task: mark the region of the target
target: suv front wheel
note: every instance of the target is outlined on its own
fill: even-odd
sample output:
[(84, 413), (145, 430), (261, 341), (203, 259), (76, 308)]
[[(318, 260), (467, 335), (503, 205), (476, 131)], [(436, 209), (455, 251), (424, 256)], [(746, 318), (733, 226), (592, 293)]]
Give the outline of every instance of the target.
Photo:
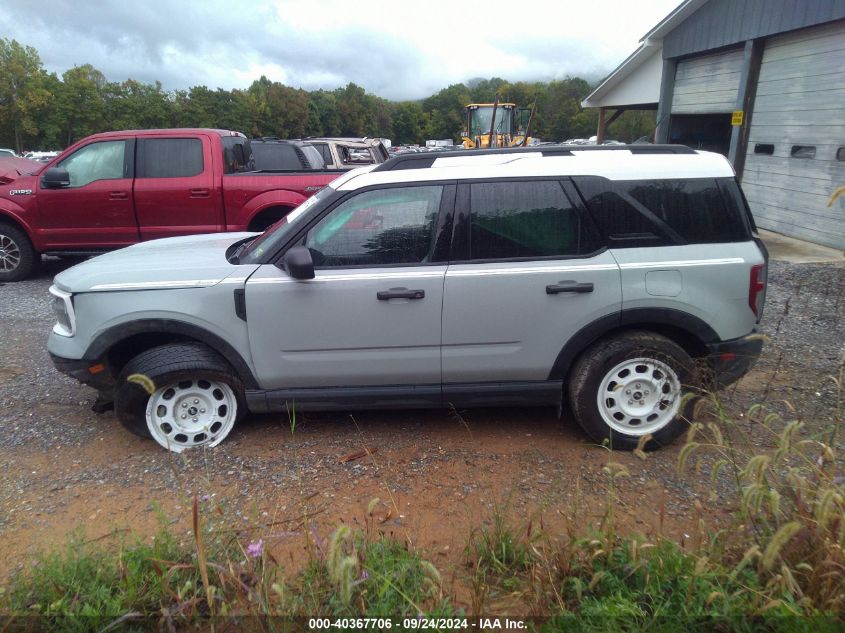
[(683, 399), (684, 393), (694, 391), (696, 383), (696, 371), (692, 359), (680, 346), (663, 336), (648, 332), (628, 332), (600, 341), (584, 352), (574, 366), (569, 385), (569, 398), (575, 418), (587, 434), (595, 441), (608, 444), (612, 449), (633, 450), (644, 436), (651, 435), (645, 448), (654, 449), (670, 443), (688, 428), (695, 403), (695, 398)]
[(243, 386), (225, 360), (212, 350), (201, 344), (189, 343), (177, 343), (154, 348), (137, 355), (121, 371), (115, 393), (115, 412), (122, 424), (135, 434), (152, 438), (163, 447), (174, 452), (200, 446), (214, 447), (223, 441), (246, 410), (243, 395)]

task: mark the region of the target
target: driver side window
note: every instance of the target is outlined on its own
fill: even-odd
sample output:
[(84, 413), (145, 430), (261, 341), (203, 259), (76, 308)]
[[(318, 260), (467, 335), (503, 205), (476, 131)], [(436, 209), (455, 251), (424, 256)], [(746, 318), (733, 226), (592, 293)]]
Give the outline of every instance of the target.
[(126, 141), (111, 141), (95, 142), (80, 149), (64, 160), (56, 166), (67, 170), (70, 178), (70, 187), (82, 187), (96, 180), (124, 178)]
[(422, 186), (418, 187), (391, 188), (364, 192), (341, 203), (308, 232), (305, 242), (317, 267), (374, 266), (398, 264), (420, 264), (428, 260), (431, 251), (442, 194), (442, 186)]

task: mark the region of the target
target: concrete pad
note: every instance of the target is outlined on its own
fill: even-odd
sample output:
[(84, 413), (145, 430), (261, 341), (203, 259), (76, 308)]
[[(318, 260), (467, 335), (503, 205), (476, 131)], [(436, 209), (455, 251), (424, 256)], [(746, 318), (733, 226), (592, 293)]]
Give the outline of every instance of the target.
[(758, 232), (768, 249), (771, 259), (796, 263), (845, 263), (845, 252), (840, 250), (804, 241), (766, 230), (760, 228)]

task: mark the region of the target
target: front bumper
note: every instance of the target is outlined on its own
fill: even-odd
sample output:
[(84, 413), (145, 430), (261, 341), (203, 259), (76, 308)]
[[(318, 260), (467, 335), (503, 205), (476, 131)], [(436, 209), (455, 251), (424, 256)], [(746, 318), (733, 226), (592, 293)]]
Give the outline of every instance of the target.
[(746, 336), (731, 340), (708, 344), (708, 354), (707, 358), (709, 371), (711, 372), (710, 381), (714, 389), (721, 389), (735, 382), (749, 371), (760, 357), (765, 337), (755, 332)]
[(101, 394), (110, 396), (115, 385), (115, 380), (105, 363), (81, 359), (69, 359), (58, 356), (51, 352), (50, 357), (57, 370), (100, 392)]

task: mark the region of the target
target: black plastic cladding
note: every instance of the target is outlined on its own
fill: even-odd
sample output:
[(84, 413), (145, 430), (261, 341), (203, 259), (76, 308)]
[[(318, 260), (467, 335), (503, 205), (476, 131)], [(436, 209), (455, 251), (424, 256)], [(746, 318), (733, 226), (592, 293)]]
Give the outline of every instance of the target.
[(629, 151), (634, 155), (667, 154), (696, 154), (695, 149), (682, 145), (645, 145), (611, 146), (542, 146), (538, 147), (448, 151), (400, 155), (392, 158), (377, 166), (373, 172), (406, 169), (418, 169), (431, 167), (436, 159), (449, 157), (460, 157), (480, 155), (501, 154), (540, 153), (544, 156), (572, 156), (574, 151)]

